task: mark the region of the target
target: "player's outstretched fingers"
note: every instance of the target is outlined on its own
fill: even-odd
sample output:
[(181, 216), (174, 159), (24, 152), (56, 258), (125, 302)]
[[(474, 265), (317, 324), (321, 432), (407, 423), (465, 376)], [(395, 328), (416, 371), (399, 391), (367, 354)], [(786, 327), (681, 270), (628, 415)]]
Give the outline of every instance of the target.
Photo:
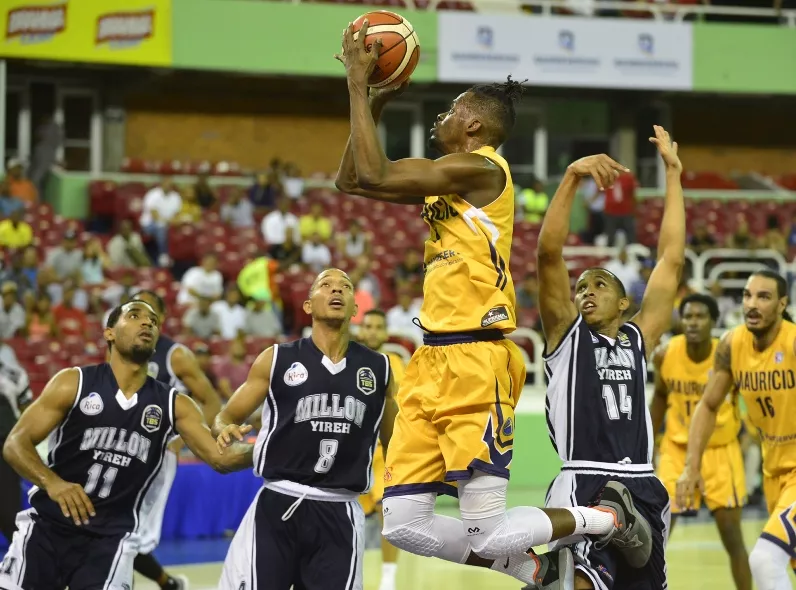
[(96, 511), (91, 500), (82, 487), (83, 486), (79, 486), (79, 494), (87, 511), (88, 515), (92, 517), (96, 516)]

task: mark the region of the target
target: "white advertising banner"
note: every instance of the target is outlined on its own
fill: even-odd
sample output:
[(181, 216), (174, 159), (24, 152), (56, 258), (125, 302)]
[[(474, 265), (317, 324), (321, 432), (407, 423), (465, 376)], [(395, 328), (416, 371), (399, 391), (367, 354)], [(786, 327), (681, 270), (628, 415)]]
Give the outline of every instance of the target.
[(692, 28), (690, 23), (665, 23), (642, 20), (469, 13), (442, 10), (439, 14), (438, 61), (438, 80), (444, 82), (503, 82), (509, 74), (515, 79), (537, 85), (599, 88), (688, 90), (692, 88)]

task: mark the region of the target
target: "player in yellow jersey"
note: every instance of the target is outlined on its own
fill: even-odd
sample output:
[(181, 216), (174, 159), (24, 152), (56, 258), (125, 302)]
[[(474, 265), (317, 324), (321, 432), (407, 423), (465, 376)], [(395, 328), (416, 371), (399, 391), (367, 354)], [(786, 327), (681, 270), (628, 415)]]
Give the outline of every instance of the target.
[[(383, 526), (383, 518), (381, 507), (384, 490), (384, 449), (379, 443), (374, 452), (373, 467), (374, 475), (372, 488), (368, 493), (360, 496), (360, 502), (367, 518), (375, 513)], [(386, 319), (385, 313), (379, 309), (374, 309), (365, 313), (357, 335), (359, 342), (379, 352), (388, 339)], [(398, 550), (382, 537), (381, 547), (382, 559), (382, 572), (379, 590), (396, 590), (395, 582), (397, 571), (397, 562)], [(389, 359), (393, 378), (397, 386), (401, 384), (405, 371), (404, 362), (400, 356), (394, 353), (386, 352)]]
[[(712, 337), (712, 330), (719, 315), (718, 305), (712, 297), (701, 294), (691, 294), (682, 299), (679, 308), (684, 333), (661, 345), (652, 356), (655, 367), (655, 392), (650, 409), (651, 418), (654, 432), (659, 432), (665, 420), (665, 433), (661, 442), (658, 476), (666, 487), (671, 500), (675, 501), (676, 482), (684, 469), (690, 422), (708, 379), (718, 339)], [(741, 529), (741, 511), (746, 499), (746, 489), (743, 459), (738, 437), (741, 426), (737, 396), (729, 395), (721, 405), (717, 417), (716, 429), (710, 438), (701, 467), (700, 493), (692, 500), (691, 508), (698, 510), (703, 499), (713, 516), (729, 558), (736, 588), (740, 590), (751, 590), (751, 574)], [(670, 534), (678, 514), (688, 514), (688, 510), (682, 509), (675, 504), (670, 529)]]
[[(510, 79), (504, 84), (477, 85), (456, 98), (448, 111), (440, 115), (431, 133), (431, 145), (444, 155), (439, 159), (388, 160), (378, 140), (376, 120), (390, 92), (375, 92), (369, 105), (368, 77), (375, 67), (376, 48), (370, 53), (364, 44), (367, 22), (355, 41), (351, 25), (344, 31), (342, 61), (346, 67), (351, 111), (351, 135), (337, 176), (338, 189), (385, 202), (423, 205), (422, 216), (430, 228), (425, 245), (424, 299), (419, 318), (425, 341), (412, 357), (398, 395), (399, 412), (385, 462), (384, 535), (393, 545), (413, 553), (495, 569), (541, 589), (572, 589), (574, 568), (571, 551), (565, 547), (540, 557), (528, 552), (534, 546), (574, 534), (611, 535), (626, 525), (633, 509), (628, 505), (543, 509), (528, 507), (506, 508), (506, 493), (514, 439), (514, 409), (525, 381), (524, 362), (517, 346), (504, 336), (516, 328), (514, 285), (509, 271), (514, 215), (514, 190), (508, 165), (496, 150), (506, 139), (515, 121), (515, 104), (522, 92), (522, 85)], [(458, 495), (461, 520), (434, 513), (438, 493)]]
[(750, 420), (760, 435), (763, 453), (764, 492), (770, 516), (749, 557), (750, 570), (758, 590), (789, 590), (791, 586), (787, 571), (789, 560), (793, 566), (796, 555), (796, 325), (784, 318), (788, 301), (786, 280), (771, 270), (761, 270), (751, 275), (743, 291), (743, 308), (745, 324), (730, 331), (723, 336), (715, 352), (713, 370), (702, 397), (693, 416), (689, 434), (685, 468), (677, 484), (677, 504), (687, 508), (692, 505), (694, 492), (700, 478), (703, 456), (715, 427), (720, 409), (728, 393), (735, 389), (744, 397)]

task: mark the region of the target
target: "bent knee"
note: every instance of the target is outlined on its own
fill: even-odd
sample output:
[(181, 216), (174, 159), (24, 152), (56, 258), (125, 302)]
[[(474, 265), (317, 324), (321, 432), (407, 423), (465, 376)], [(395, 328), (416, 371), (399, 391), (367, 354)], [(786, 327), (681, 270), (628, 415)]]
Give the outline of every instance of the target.
[(396, 548), (423, 556), (433, 556), (438, 552), (442, 543), (429, 534), (434, 516), (434, 494), (418, 494), (420, 495), (390, 497), (383, 499), (383, 537)]
[(749, 555), (749, 566), (755, 580), (765, 579), (773, 574), (785, 571), (790, 560), (790, 555), (781, 548), (773, 543), (764, 539), (759, 539)]

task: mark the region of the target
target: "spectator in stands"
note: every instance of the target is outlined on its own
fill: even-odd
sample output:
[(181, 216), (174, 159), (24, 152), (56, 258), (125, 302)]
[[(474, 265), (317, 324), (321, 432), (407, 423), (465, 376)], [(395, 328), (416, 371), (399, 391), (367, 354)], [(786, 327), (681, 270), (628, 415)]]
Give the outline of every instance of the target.
[(710, 287), (710, 293), (716, 301), (719, 311), (719, 318), (716, 324), (716, 328), (723, 328), (728, 329), (740, 324), (743, 320), (743, 316), (741, 307), (731, 296), (727, 295), (724, 289), (717, 280)]
[(168, 266), (168, 229), (172, 219), (180, 212), (182, 201), (180, 195), (175, 189), (171, 178), (167, 176), (162, 179), (160, 185), (149, 190), (144, 197), (140, 219), (140, 225), (144, 234), (154, 237), (158, 262), (161, 266)]
[(283, 197), (278, 200), (277, 205), (277, 209), (265, 216), (262, 221), (261, 228), (265, 241), (269, 247), (269, 253), (274, 257), (274, 247), (284, 244), (288, 231), (293, 233), (294, 242), (300, 242), (299, 225), (297, 217), (289, 211), (291, 203), (289, 199)]
[(208, 339), (220, 333), (221, 329), (220, 317), (211, 309), (212, 300), (209, 297), (197, 297), (197, 305), (187, 310), (182, 320), (182, 324), (186, 334), (198, 337), (204, 339)]
[(224, 399), (229, 399), (236, 390), (246, 381), (250, 367), (249, 363), (246, 362), (246, 348), (244, 340), (240, 338), (236, 338), (231, 344), (229, 350), (229, 356), (219, 360), (215, 367), (219, 385), (219, 392)]
[(388, 331), (392, 333), (413, 334), (418, 341), (422, 341), (423, 333), (422, 329), (414, 324), (413, 319), (419, 316), (420, 310), (420, 300), (413, 298), (411, 289), (404, 287), (400, 287), (397, 291), (397, 304), (386, 312), (386, 319)]
[(309, 214), (301, 216), (299, 223), (299, 228), (301, 239), (304, 242), (309, 240), (314, 234), (318, 235), (321, 241), (327, 242), (331, 239), (333, 227), (331, 219), (325, 216), (322, 204), (316, 201), (311, 204)]
[(764, 249), (770, 249), (778, 252), (784, 256), (788, 255), (788, 244), (785, 236), (780, 227), (779, 219), (777, 215), (769, 215), (767, 218), (767, 228), (766, 232), (761, 239), (759, 246)]
[(0, 289), (2, 308), (0, 308), (0, 338), (7, 339), (18, 335), (22, 336), (26, 335), (27, 328), (26, 313), (18, 298), (18, 289), (16, 283), (10, 281), (2, 282)]
[(112, 268), (140, 268), (150, 266), (150, 261), (146, 253), (140, 234), (133, 232), (133, 227), (131, 221), (124, 219), (119, 226), (119, 233), (112, 237), (107, 245), (107, 250), (110, 264)]
[(198, 365), (208, 379), (215, 390), (219, 392), (217, 377), (212, 365), (212, 358), (209, 347), (204, 342), (196, 342), (192, 348), (195, 357)]
[(310, 270), (317, 273), (327, 267), (331, 264), (331, 253), (319, 234), (315, 233), (310, 235), (308, 240), (303, 243), (302, 247), (301, 262)]
[(241, 333), (245, 332), (246, 322), (247, 316), (246, 309), (241, 302), (241, 294), (236, 284), (228, 284), (226, 288), (224, 299), (214, 302), (211, 306), (212, 311), (219, 317), (221, 337), (228, 341), (235, 338)]
[(282, 334), (282, 328), (280, 320), (274, 310), (272, 305), (263, 300), (254, 299), (250, 304), (247, 315), (246, 328), (249, 335), (257, 337), (270, 338), (276, 338)]
[(295, 200), (302, 196), (304, 188), (304, 180), (297, 165), (293, 163), (286, 163), (284, 167), (283, 187), (285, 196)]
[(61, 245), (55, 248), (49, 252), (45, 265), (49, 269), (54, 273), (58, 280), (63, 280), (67, 278), (79, 279), (82, 270), (83, 256), (83, 250), (78, 247), (77, 240), (77, 232), (73, 229), (68, 229), (64, 234)]
[(394, 275), (396, 286), (406, 283), (422, 284), (424, 273), (423, 263), (422, 258), (418, 250), (412, 249), (408, 249), (404, 256), (404, 260), (397, 265)]
[(625, 236), (625, 243), (630, 244), (636, 241), (634, 212), (635, 208), (635, 195), (637, 184), (636, 180), (632, 173), (624, 173), (619, 176), (614, 185), (605, 190), (605, 230), (611, 245), (616, 245), (618, 232), (622, 231)]
[(706, 223), (702, 220), (696, 220), (694, 223), (694, 232), (689, 242), (690, 247), (697, 255), (709, 249), (716, 247), (716, 242), (713, 236), (708, 231)]
[(372, 237), (370, 233), (365, 233), (359, 220), (355, 218), (350, 221), (347, 231), (337, 235), (337, 252), (346, 258), (353, 260), (363, 255), (369, 255), (371, 250)]
[(82, 284), (91, 286), (102, 285), (105, 281), (104, 273), (110, 264), (108, 257), (103, 251), (101, 241), (97, 238), (93, 236), (85, 245), (83, 251), (83, 259), (81, 271)]
[(221, 220), (234, 228), (242, 228), (253, 227), (255, 223), (254, 216), (254, 208), (250, 200), (243, 198), (242, 190), (238, 187), (233, 187), (228, 200), (221, 206), (220, 215)]
[(209, 184), (209, 176), (207, 172), (201, 172), (197, 177), (197, 179), (193, 187), (196, 197), (196, 201), (202, 209), (210, 209), (214, 207), (218, 201), (216, 190)]
[(8, 178), (3, 178), (0, 182), (0, 217), (8, 217), (15, 209), (24, 209), (24, 203), (20, 200), (12, 196), (10, 192), (10, 184)]
[(197, 194), (193, 185), (187, 185), (182, 187), (180, 192), (181, 200), (181, 205), (179, 210), (175, 216), (171, 220), (171, 225), (184, 224), (196, 224), (200, 222), (202, 218), (203, 211), (197, 199)]
[(279, 290), (276, 281), (276, 274), (278, 270), (278, 263), (265, 255), (261, 255), (252, 259), (246, 264), (237, 277), (237, 284), (244, 298), (260, 300), (269, 304), (279, 304)]
[(641, 262), (639, 273), (639, 279), (629, 285), (627, 293), (631, 301), (631, 305), (635, 306), (639, 306), (642, 300), (650, 277), (655, 264), (654, 260), (646, 259)]
[(31, 245), (33, 238), (33, 231), (30, 225), (23, 220), (24, 214), (24, 209), (18, 208), (11, 211), (8, 218), (0, 222), (0, 247), (16, 249), (25, 247)]
[(30, 173), (31, 182), (35, 185), (39, 194), (43, 195), (53, 167), (57, 163), (58, 153), (63, 144), (64, 134), (62, 127), (56, 122), (53, 114), (48, 114), (43, 116), (36, 128), (35, 134), (36, 140), (31, 158)]
[[(31, 279), (29, 274), (23, 269), (23, 263), (26, 250), (14, 252), (10, 257), (11, 265), (0, 273), (0, 283), (12, 282), (17, 288), (19, 297), (23, 297), (26, 292), (31, 291), (35, 292), (37, 286), (35, 276)], [(35, 247), (31, 247), (33, 250), (35, 255)]]
[(622, 283), (625, 289), (629, 292), (630, 286), (640, 279), (639, 266), (638, 262), (634, 257), (630, 257), (625, 248), (620, 248), (615, 258), (607, 262), (604, 268), (614, 274)]
[[(33, 246), (28, 246), (22, 253), (21, 267), (20, 271), (26, 278), (26, 284), (31, 286), (35, 292), (38, 288), (39, 260), (37, 249)], [(17, 284), (21, 286), (21, 281)]]
[(606, 196), (604, 191), (600, 191), (595, 181), (591, 177), (583, 180), (581, 189), (583, 198), (588, 207), (589, 211), (588, 229), (583, 237), (585, 242), (590, 244), (594, 244), (598, 236), (604, 235), (605, 229), (605, 208)]
[(9, 196), (17, 199), (25, 203), (32, 204), (37, 202), (38, 198), (38, 193), (34, 184), (27, 178), (23, 174), (23, 169), (22, 162), (18, 159), (12, 158), (7, 163), (6, 167)]
[(531, 186), (522, 190), (520, 194), (520, 200), (522, 205), (525, 221), (537, 224), (541, 223), (549, 203), (549, 197), (546, 193), (544, 185), (538, 178), (532, 177)]
[(378, 306), (381, 300), (381, 286), (378, 277), (372, 272), (373, 264), (372, 258), (364, 254), (356, 258), (356, 264), (350, 273), (350, 277), (358, 290), (365, 291), (369, 293), (372, 297), (376, 306)]
[(58, 328), (59, 334), (63, 336), (84, 336), (88, 330), (88, 319), (85, 312), (74, 305), (74, 300), (76, 292), (74, 284), (68, 283), (64, 286), (62, 302), (54, 308), (53, 312)]
[(274, 207), (278, 199), (282, 194), (282, 187), (277, 177), (273, 174), (260, 173), (256, 175), (254, 184), (248, 189), (248, 196), (249, 200), (258, 212), (264, 212), (271, 211)]
[(279, 263), (279, 270), (286, 271), (295, 266), (301, 264), (302, 250), (295, 241), (294, 236), (294, 232), (287, 232), (283, 244), (273, 247), (270, 252), (273, 259)]
[(58, 325), (52, 310), (51, 299), (47, 292), (43, 291), (39, 293), (34, 306), (26, 315), (27, 331), (30, 338), (57, 337), (59, 334)]
[(201, 260), (201, 264), (188, 270), (182, 278), (180, 290), (177, 297), (177, 303), (181, 305), (188, 305), (196, 303), (198, 298), (203, 297), (215, 301), (223, 295), (223, 275), (217, 270), (218, 262), (217, 255), (211, 252), (204, 255)]
[(516, 297), (517, 307), (522, 310), (536, 310), (538, 307), (538, 282), (536, 276), (533, 274), (527, 274), (519, 287), (516, 291)]
[(128, 270), (119, 277), (118, 282), (111, 283), (107, 287), (101, 294), (101, 298), (108, 308), (112, 309), (129, 300), (139, 289), (136, 285), (137, 276), (132, 270)]
[(744, 214), (738, 214), (737, 219), (736, 231), (727, 236), (727, 247), (737, 249), (754, 249), (756, 246), (756, 241), (750, 232), (748, 222)]

